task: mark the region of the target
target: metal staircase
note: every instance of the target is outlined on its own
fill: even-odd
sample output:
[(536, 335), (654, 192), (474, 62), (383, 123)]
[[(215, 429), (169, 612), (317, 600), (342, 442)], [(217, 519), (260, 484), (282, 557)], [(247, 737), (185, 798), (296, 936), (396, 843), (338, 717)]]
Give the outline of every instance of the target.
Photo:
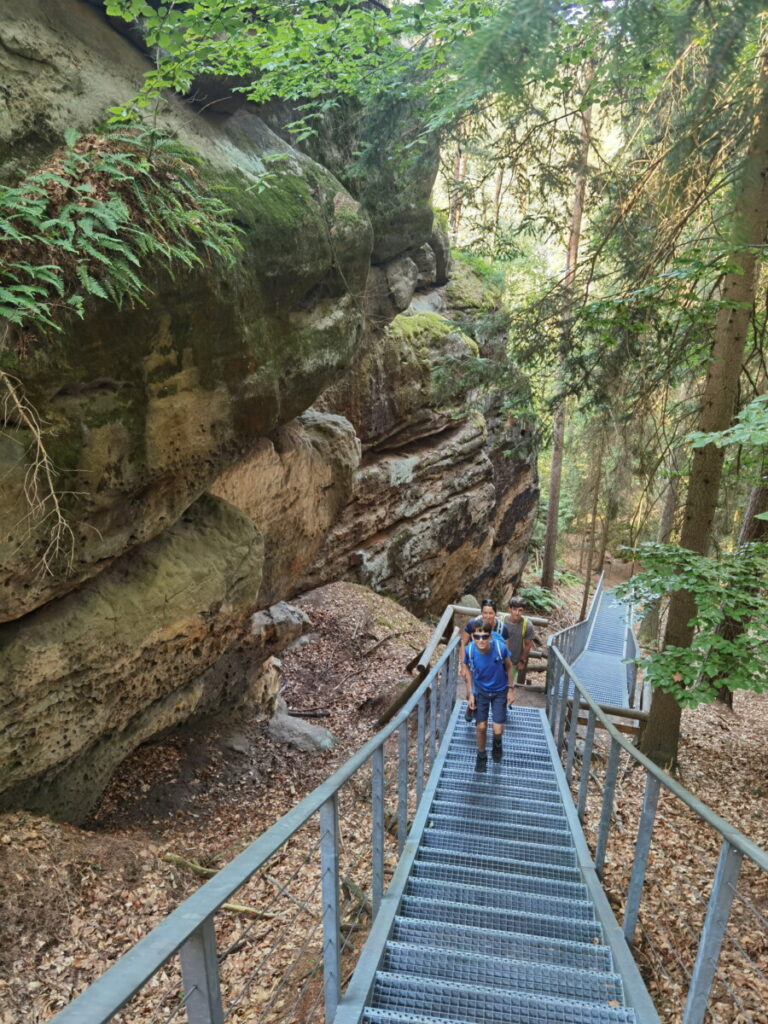
[[(531, 708), (512, 709), (504, 740), (504, 757), (499, 765), (489, 760), (487, 773), (475, 773), (475, 728), (464, 721), (463, 704), (454, 718), (445, 760), (434, 789), (416, 852), (361, 1020), (371, 1024), (463, 1022), (467, 1024), (587, 1024), (648, 1020), (625, 1003), (625, 987), (600, 917), (605, 918), (607, 903), (598, 910), (585, 877), (586, 845), (566, 801), (570, 799), (543, 713)], [(641, 984), (628, 964), (632, 989)]]
[[(577, 675), (584, 681), (597, 704), (617, 707), (627, 706), (633, 697), (627, 682), (627, 672), (622, 660), (630, 656), (627, 646), (629, 632), (627, 628), (631, 613), (628, 606), (617, 601), (612, 590), (605, 591), (601, 588), (596, 597), (596, 606), (584, 650), (572, 661), (572, 666)], [(569, 696), (572, 696), (573, 684), (569, 684)]]

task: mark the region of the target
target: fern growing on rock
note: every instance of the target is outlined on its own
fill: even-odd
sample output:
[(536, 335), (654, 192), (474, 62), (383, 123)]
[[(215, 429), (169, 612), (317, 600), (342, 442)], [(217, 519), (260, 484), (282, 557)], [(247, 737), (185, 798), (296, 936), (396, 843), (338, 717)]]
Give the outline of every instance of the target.
[(20, 356), (47, 331), (58, 331), (69, 315), (83, 316), (86, 298), (93, 297), (118, 304), (140, 302), (148, 286), (140, 271), (148, 265), (162, 266), (172, 273), (212, 260), (230, 264), (238, 247), (237, 231), (223, 202), (205, 191), (193, 153), (173, 139), (143, 127), (98, 135), (68, 136), (66, 147), (56, 152), (42, 168), (24, 178), (17, 186), (0, 188), (0, 316), (6, 323), (1, 340)]

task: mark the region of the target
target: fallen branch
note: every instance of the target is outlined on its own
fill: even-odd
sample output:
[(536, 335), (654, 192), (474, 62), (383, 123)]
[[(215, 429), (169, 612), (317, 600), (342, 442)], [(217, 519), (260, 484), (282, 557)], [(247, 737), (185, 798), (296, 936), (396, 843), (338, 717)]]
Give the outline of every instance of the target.
[(357, 910), (365, 912), (370, 917), (372, 917), (372, 910), (371, 903), (364, 891), (353, 881), (345, 875), (342, 879), (342, 887), (347, 892), (349, 900), (353, 898), (357, 901)]
[(274, 919), (275, 913), (264, 911), (259, 911), (253, 908), (238, 904), (230, 903), (225, 903), (220, 905), (220, 910), (226, 910), (238, 913), (242, 913), (260, 919)]
[(167, 863), (193, 871), (196, 874), (203, 877), (210, 877), (218, 873), (218, 869), (207, 868), (196, 861), (189, 860), (170, 852), (163, 854), (162, 860)]
[[(201, 877), (209, 877), (218, 873), (218, 869), (206, 868), (197, 861), (189, 860), (170, 852), (163, 854), (162, 860), (167, 863), (190, 870)], [(260, 911), (244, 905), (233, 903), (222, 903), (219, 909), (244, 914), (261, 919), (273, 919), (276, 915), (270, 912)]]

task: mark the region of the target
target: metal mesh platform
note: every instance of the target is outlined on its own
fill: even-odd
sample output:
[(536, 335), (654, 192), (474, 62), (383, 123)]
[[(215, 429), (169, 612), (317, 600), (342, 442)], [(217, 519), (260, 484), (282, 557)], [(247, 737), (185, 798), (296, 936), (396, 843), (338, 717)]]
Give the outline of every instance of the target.
[[(503, 882), (505, 888), (562, 899), (583, 900), (587, 898), (587, 889), (583, 883), (540, 877), (530, 874), (516, 874), (505, 871)], [(412, 868), (410, 877), (430, 879), (441, 882), (467, 884), (468, 866), (445, 864), (420, 857), (415, 862)], [(473, 865), (470, 869), (473, 883), (479, 886), (498, 888), (499, 882), (499, 870), (484, 870)]]
[(495, 906), (483, 906), (454, 902), (450, 903), (440, 900), (431, 900), (405, 895), (400, 904), (401, 916), (451, 923), (473, 927), (486, 927), (495, 930), (507, 930), (583, 942), (600, 942), (602, 938), (602, 929), (596, 921), (585, 921), (568, 918), (553, 918), (540, 913), (526, 913), (504, 910)]
[(373, 966), (378, 966), (362, 1020), (379, 1024), (638, 1024), (634, 1010), (624, 1005), (624, 991), (579, 865), (571, 823), (563, 802), (564, 785), (560, 765), (554, 763), (544, 713), (532, 708), (514, 708), (504, 734), (502, 763), (488, 762), (488, 772), (475, 773), (476, 729), (464, 720), (463, 707), (455, 718), (439, 780), (425, 815), (414, 859), (384, 949)]
[(577, 942), (564, 939), (494, 930), (486, 927), (453, 926), (448, 923), (398, 917), (395, 921), (392, 937), (395, 941), (432, 946), (469, 953), (560, 965), (585, 970), (610, 971), (613, 965), (609, 948), (603, 945)]
[[(407, 1014), (406, 1019), (414, 1012), (430, 1017), (464, 1021), (471, 1020), (480, 1024), (497, 1024), (501, 1021), (531, 1020), (539, 1024), (550, 1021), (584, 1023), (633, 1021), (633, 1015), (627, 1015), (626, 1009), (570, 1000), (564, 1000), (521, 992), (510, 992), (490, 987), (422, 979), (414, 986), (412, 977), (381, 972), (377, 977), (372, 1000), (372, 1008), (385, 1008), (391, 1012), (398, 1010)], [(528, 1011), (528, 1016), (523, 1016), (521, 1012)]]
[(412, 974), (420, 978), (441, 979), (454, 983), (480, 985), (523, 991), (544, 991), (555, 997), (593, 1001), (622, 1001), (623, 991), (619, 977), (614, 973), (568, 968), (486, 955), (482, 956), (463, 952), (391, 942), (387, 947), (383, 969), (402, 974)]
[[(587, 900), (574, 900), (567, 897), (557, 897), (499, 886), (497, 877), (493, 886), (493, 898), (497, 909), (521, 911), (530, 914), (540, 913), (550, 916), (560, 916), (590, 920), (594, 919), (593, 904)], [(413, 872), (406, 886), (406, 895), (432, 900), (442, 899), (452, 903), (466, 903), (486, 906), (488, 899), (488, 886), (475, 884), (475, 878), (470, 879), (473, 884), (439, 881), (415, 877)]]

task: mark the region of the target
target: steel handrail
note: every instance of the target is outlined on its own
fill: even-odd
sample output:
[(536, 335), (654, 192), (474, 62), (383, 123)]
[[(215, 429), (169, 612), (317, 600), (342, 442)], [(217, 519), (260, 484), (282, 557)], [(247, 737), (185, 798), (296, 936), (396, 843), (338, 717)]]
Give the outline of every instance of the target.
[(107, 1020), (124, 1006), (169, 959), (180, 950), (228, 899), (250, 879), (279, 848), (315, 814), (319, 812), (339, 790), (384, 744), (406, 721), (435, 682), (457, 644), (458, 638), (454, 637), (416, 691), (387, 725), (366, 743), (327, 780), (310, 793), (171, 913), (73, 1001), (53, 1018), (51, 1024), (81, 1024), (85, 1019), (91, 1024)]
[(586, 688), (556, 646), (556, 639), (559, 634), (555, 634), (551, 639), (551, 649), (565, 671), (594, 715), (603, 725), (614, 741), (639, 764), (643, 767), (662, 785), (686, 804), (694, 813), (717, 831), (734, 847), (750, 859), (762, 870), (768, 872), (768, 853), (715, 812), (640, 751), (619, 732), (593, 699)]

